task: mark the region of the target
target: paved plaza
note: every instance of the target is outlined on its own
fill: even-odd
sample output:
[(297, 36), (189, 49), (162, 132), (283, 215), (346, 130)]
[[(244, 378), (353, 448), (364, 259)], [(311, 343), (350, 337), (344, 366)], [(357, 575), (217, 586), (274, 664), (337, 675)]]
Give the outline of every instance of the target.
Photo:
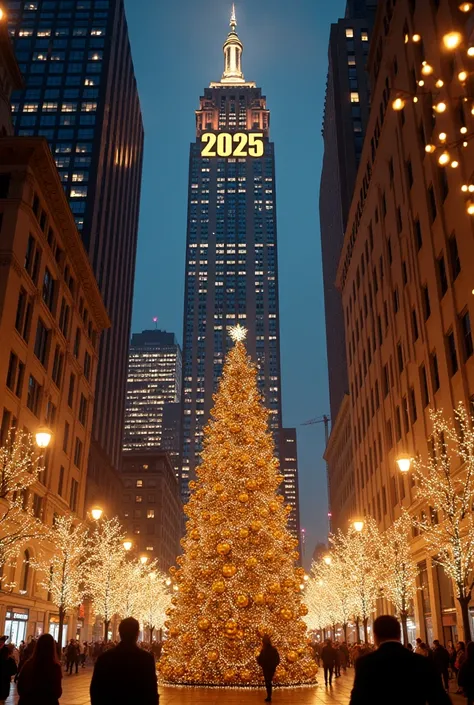
[[(353, 676), (353, 670), (349, 668), (348, 673), (334, 680), (332, 688), (327, 688), (321, 684), (323, 680), (322, 669), (320, 673), (320, 684), (312, 688), (275, 689), (273, 699), (274, 705), (348, 705), (350, 698)], [(223, 689), (203, 688), (184, 688), (160, 687), (160, 705), (221, 705), (223, 698)], [(92, 669), (88, 668), (77, 675), (70, 676), (65, 674), (63, 680), (63, 694), (60, 700), (60, 705), (90, 705), (89, 688)], [(227, 689), (225, 695), (225, 702), (229, 705), (259, 705), (264, 702), (265, 694), (264, 689), (258, 691), (254, 690)], [(15, 705), (19, 702), (13, 685), (10, 697), (7, 701), (7, 705)], [(465, 705), (465, 698), (451, 694), (453, 705)]]

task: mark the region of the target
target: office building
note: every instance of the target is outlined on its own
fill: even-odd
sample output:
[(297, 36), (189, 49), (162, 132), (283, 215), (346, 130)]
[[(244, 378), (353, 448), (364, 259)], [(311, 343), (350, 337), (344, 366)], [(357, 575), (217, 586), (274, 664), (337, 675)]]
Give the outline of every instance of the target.
[[(472, 412), (471, 401), (474, 395), (474, 363), (472, 329), (474, 306), (472, 271), (474, 247), (467, 197), (460, 188), (474, 171), (474, 142), (469, 139), (452, 148), (452, 160), (458, 162), (457, 168), (442, 168), (438, 161), (441, 149), (431, 153), (425, 145), (439, 145), (440, 132), (455, 136), (474, 132), (474, 119), (467, 101), (468, 89), (457, 77), (465, 67), (461, 52), (448, 53), (441, 38), (453, 30), (469, 37), (472, 18), (446, 0), (440, 2), (400, 0), (379, 5), (368, 66), (371, 79), (372, 104), (336, 280), (341, 292), (345, 324), (355, 476), (355, 500), (359, 514), (374, 517), (382, 529), (387, 528), (405, 509), (418, 518), (425, 516), (437, 521), (422, 497), (418, 496), (412, 476), (399, 473), (395, 459), (403, 452), (426, 461), (432, 451), (428, 438), (431, 432), (430, 409), (442, 409), (449, 416), (460, 401)], [(423, 537), (413, 533), (412, 552), (419, 568), (418, 591), (409, 629), (427, 642), (464, 638), (452, 582), (427, 550)], [(433, 80), (420, 87), (422, 63), (428, 56), (433, 67)], [(432, 112), (431, 101), (446, 101), (444, 114)], [(405, 94), (405, 109), (393, 111), (392, 101)], [(422, 42), (412, 40), (422, 26)]]
[(288, 518), (288, 528), (294, 536), (300, 543), (300, 554), (302, 550), (302, 546), (300, 525), (299, 502), (298, 469), (297, 440), (297, 433), (295, 428), (284, 428), (281, 430), (280, 453), (280, 471), (284, 478), (283, 485), (283, 493), (288, 504), (292, 507), (292, 511)]
[(125, 451), (132, 450), (164, 448), (174, 453), (175, 462), (179, 454), (180, 430), (179, 424), (182, 375), (182, 360), (181, 351), (174, 334), (159, 330), (147, 330), (132, 336), (129, 353), (124, 434), (123, 447)]
[[(35, 516), (51, 527), (54, 516), (72, 512), (83, 518), (88, 508), (85, 503), (87, 467), (94, 407), (100, 335), (110, 324), (90, 263), (84, 249), (46, 141), (40, 137), (20, 138), (5, 136), (0, 141), (0, 425), (0, 445), (4, 444), (12, 427), (25, 430), (34, 435), (39, 427), (46, 425), (53, 431), (52, 441), (44, 456), (45, 471), (31, 488), (28, 499)], [(0, 593), (0, 630), (16, 644), (30, 635), (36, 636), (47, 631), (57, 636), (59, 614), (40, 585), (30, 560), (37, 553), (37, 542), (32, 539), (22, 549), (18, 558), (4, 567), (3, 584), (10, 587)], [(82, 624), (75, 613), (68, 613), (64, 636), (80, 634)]]
[(145, 554), (152, 559), (158, 559), (160, 568), (166, 574), (170, 567), (175, 564), (176, 556), (181, 552), (180, 541), (182, 534), (182, 507), (180, 496), (179, 482), (167, 453), (157, 450), (124, 451), (123, 458), (122, 473), (124, 489), (121, 520), (133, 542), (133, 550), (138, 554)]
[(211, 83), (205, 90), (196, 113), (196, 140), (191, 145), (190, 156), (183, 349), (183, 414), (182, 495), (184, 500), (188, 494), (188, 483), (199, 460), (203, 434), (213, 404), (212, 397), (222, 372), (225, 355), (231, 344), (228, 335), (229, 327), (239, 323), (248, 329), (247, 346), (249, 353), (258, 365), (258, 382), (271, 413), (270, 426), (274, 434), (277, 454), (280, 446), (281, 405), (277, 240), (274, 145), (270, 140), (270, 114), (260, 88), (253, 82), (245, 79), (242, 67), (243, 45), (237, 33), (237, 22), (233, 11), (228, 36), (224, 44), (224, 71), (220, 81)]
[(102, 338), (97, 384), (97, 396), (89, 467), (91, 498), (102, 502), (113, 513), (113, 499), (106, 489), (116, 486), (121, 453), (127, 367), (127, 355), (130, 332), (143, 150), (143, 131), (141, 113), (129, 43), (123, 0), (7, 0), (4, 4), (19, 66), (24, 78), (25, 89), (15, 94), (13, 104), (16, 135), (24, 136), (43, 135), (48, 141), (85, 248), (87, 252), (113, 325)]
[[(369, 79), (366, 69), (370, 38), (376, 7), (376, 0), (348, 0), (344, 17), (331, 25), (328, 53), (328, 71), (323, 126), (324, 151), (319, 203), (327, 347), (332, 445), (338, 445), (336, 439), (347, 437), (348, 429), (343, 423), (348, 420), (347, 413), (338, 417), (344, 395), (348, 393), (347, 366), (345, 351), (344, 324), (340, 292), (336, 288), (337, 268), (342, 247), (345, 228), (361, 154), (370, 107), (370, 92)], [(336, 452), (326, 453), (329, 488), (340, 488), (334, 477), (344, 475), (344, 483), (350, 483), (353, 472), (351, 462), (343, 468), (337, 466), (336, 458), (344, 453), (340, 447)], [(345, 528), (337, 523), (336, 516), (342, 517), (340, 512), (333, 513), (333, 504), (341, 499), (329, 495), (329, 509), (332, 516), (330, 523), (330, 529)]]

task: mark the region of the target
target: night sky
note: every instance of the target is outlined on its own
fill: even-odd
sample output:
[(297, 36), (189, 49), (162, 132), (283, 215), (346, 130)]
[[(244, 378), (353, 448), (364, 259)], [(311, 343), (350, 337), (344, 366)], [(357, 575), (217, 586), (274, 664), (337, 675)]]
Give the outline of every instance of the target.
[[(327, 500), (323, 425), (301, 426), (306, 420), (329, 413), (318, 206), (322, 150), (321, 131), (327, 69), (327, 47), (331, 22), (344, 15), (344, 0), (237, 0), (236, 5), (239, 35), (244, 44), (243, 68), (246, 79), (255, 81), (262, 89), (271, 113), (271, 139), (275, 142), (276, 158), (283, 409), (283, 424), (298, 427), (300, 498), (302, 525), (307, 530), (306, 561), (310, 557), (316, 542), (327, 538)], [(222, 46), (228, 31), (231, 2), (226, 0), (125, 0), (134, 62), (143, 113), (146, 139), (132, 332), (152, 327), (153, 316), (158, 316), (160, 328), (174, 332), (181, 343), (183, 309), (189, 143), (195, 139), (195, 115), (199, 97), (211, 80), (220, 80), (223, 68)]]

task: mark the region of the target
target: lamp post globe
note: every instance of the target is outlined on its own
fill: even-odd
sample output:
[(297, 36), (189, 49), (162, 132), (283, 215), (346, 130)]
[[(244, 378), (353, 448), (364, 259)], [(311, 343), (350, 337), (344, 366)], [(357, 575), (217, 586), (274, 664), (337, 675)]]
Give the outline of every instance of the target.
[(412, 463), (412, 459), (409, 455), (403, 454), (398, 457), (396, 461), (398, 468), (401, 473), (405, 473), (409, 472)]
[(91, 510), (91, 514), (92, 518), (96, 521), (100, 520), (103, 514), (103, 510), (102, 508), (98, 506), (94, 506)]
[(133, 543), (131, 539), (127, 538), (123, 541), (123, 546), (126, 552), (130, 551), (132, 549)]
[(35, 436), (36, 445), (41, 449), (46, 449), (49, 445), (52, 439), (53, 434), (51, 430), (47, 426), (42, 426), (37, 429)]

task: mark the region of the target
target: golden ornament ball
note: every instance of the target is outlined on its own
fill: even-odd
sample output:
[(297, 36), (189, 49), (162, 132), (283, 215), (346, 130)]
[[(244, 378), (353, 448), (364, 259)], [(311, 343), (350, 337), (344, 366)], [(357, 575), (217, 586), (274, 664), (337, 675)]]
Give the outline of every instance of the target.
[(305, 667), (304, 672), (307, 677), (310, 678), (314, 677), (317, 673), (318, 672), (318, 668), (316, 664), (310, 664)]
[(293, 637), (289, 639), (289, 643), (291, 647), (296, 648), (298, 647), (300, 643), (300, 639), (297, 637)]
[(251, 557), (247, 558), (245, 563), (246, 567), (251, 569), (257, 566), (258, 562), (257, 558), (253, 556), (249, 556)]
[[(295, 574), (302, 579), (304, 579), (305, 573), (305, 569), (301, 567), (299, 567), (295, 569)], [(296, 540), (296, 545), (298, 545), (298, 543)]]
[(295, 583), (295, 581), (294, 580), (290, 578), (286, 578), (283, 582), (284, 587), (289, 588), (293, 588)]
[(179, 629), (175, 627), (173, 627), (169, 629), (169, 636), (173, 638), (176, 638), (179, 634)]
[(283, 495), (277, 495), (276, 500), (277, 498), (277, 503), (278, 501), (281, 505), (282, 504), (284, 503), (284, 499)]
[(228, 669), (224, 674), (224, 682), (228, 683), (232, 683), (236, 681), (236, 671), (232, 669)]
[(234, 576), (237, 570), (236, 566), (232, 564), (225, 564), (222, 569), (222, 573), (224, 577), (229, 578)]
[(193, 638), (191, 634), (187, 633), (186, 633), (181, 636), (181, 640), (184, 645), (188, 645), (192, 643), (193, 642)]
[(259, 512), (259, 516), (263, 518), (267, 518), (269, 515), (269, 511), (266, 507), (262, 507)]
[(279, 474), (278, 476), (277, 474), (276, 481), (279, 483), (277, 484), (281, 484), (284, 481), (285, 477), (281, 474)]
[(289, 663), (295, 663), (298, 659), (298, 653), (295, 651), (291, 650), (287, 652), (286, 657), (286, 658)]
[(278, 510), (279, 505), (278, 504), (276, 501), (271, 501), (268, 506), (269, 506), (269, 510), (273, 513), (277, 512)]
[(251, 680), (252, 674), (250, 670), (246, 669), (245, 669), (240, 672), (240, 680), (243, 682), (247, 682)]
[(180, 545), (184, 548), (186, 545), (186, 538), (184, 537), (180, 539)]
[(283, 666), (279, 665), (276, 670), (275, 675), (278, 680), (282, 680), (286, 677), (287, 673), (287, 671)]
[(259, 532), (262, 528), (262, 522), (258, 520), (254, 520), (253, 522), (252, 520), (250, 527), (253, 532)]
[(264, 560), (269, 562), (273, 560), (275, 556), (274, 550), (272, 549), (267, 550), (264, 555)]
[(217, 553), (220, 555), (227, 555), (230, 553), (231, 549), (231, 545), (227, 542), (220, 542), (217, 546)]
[(197, 490), (195, 494), (196, 499), (200, 500), (204, 499), (206, 493), (204, 489), (202, 488), (201, 488)]
[(302, 616), (306, 616), (308, 613), (308, 608), (305, 604), (301, 604), (299, 608), (299, 615)]
[(232, 619), (228, 619), (225, 624), (225, 629), (227, 633), (234, 633), (236, 632), (238, 628), (238, 624), (236, 620)]
[(293, 618), (294, 614), (292, 610), (289, 608), (285, 607), (280, 610), (280, 615), (286, 620), (290, 620)]
[(218, 494), (222, 493), (224, 491), (225, 487), (222, 483), (218, 482), (219, 483), (215, 483), (213, 487), (214, 492), (215, 492)]
[(277, 594), (279, 594), (281, 591), (281, 586), (279, 582), (275, 582), (271, 584), (270, 583), (269, 589), (268, 587), (270, 593)]
[(220, 524), (223, 520), (223, 515), (219, 513), (212, 513), (210, 516), (210, 520), (211, 524), (216, 525)]
[(235, 635), (237, 639), (242, 639), (244, 635), (244, 631), (242, 629), (238, 629)]
[(232, 536), (232, 532), (228, 529), (223, 529), (221, 533), (221, 537), (225, 538), (229, 538)]
[(249, 495), (246, 493), (240, 493), (238, 497), (239, 502), (243, 504), (247, 503), (249, 500)]
[(199, 555), (197, 550), (192, 550), (188, 552), (188, 557), (192, 560), (194, 561), (197, 560), (198, 556)]
[(214, 651), (209, 651), (206, 656), (207, 660), (213, 663), (217, 662), (219, 657), (218, 652), (213, 650)]
[(212, 588), (212, 592), (219, 594), (223, 593), (225, 590), (225, 585), (224, 581), (220, 580), (213, 582)]
[(251, 491), (255, 491), (257, 488), (257, 484), (256, 480), (251, 478), (252, 479), (248, 479), (245, 484), (247, 490)]
[(174, 595), (171, 599), (171, 603), (174, 605), (176, 605), (178, 601), (177, 597), (175, 596)]
[(297, 629), (298, 628), (300, 632), (305, 633), (307, 630), (307, 626), (304, 621), (299, 621), (297, 625)]
[(249, 534), (249, 530), (246, 528), (241, 528), (239, 531), (239, 536), (241, 539), (245, 539), (248, 538)]
[(239, 607), (247, 607), (249, 603), (249, 599), (247, 595), (243, 594), (239, 594), (241, 595), (238, 595), (236, 600)]
[(176, 561), (180, 566), (184, 560), (184, 556), (182, 555), (181, 555), (176, 558)]
[(253, 600), (256, 605), (264, 605), (265, 603), (265, 597), (263, 593), (258, 593), (254, 596)]
[(196, 489), (197, 485), (196, 481), (192, 480), (188, 482), (188, 486), (191, 491), (192, 490)]
[(199, 618), (197, 625), (199, 630), (203, 631), (207, 631), (210, 628), (211, 624), (210, 625), (210, 620), (206, 618), (201, 618), (200, 620)]
[(258, 458), (255, 462), (256, 466), (261, 468), (266, 466), (267, 463), (266, 463), (265, 459), (261, 458)]
[(292, 554), (292, 557), (295, 561), (299, 559), (300, 555), (298, 551), (294, 551)]
[(171, 566), (169, 570), (170, 574), (173, 575), (175, 574), (177, 569), (176, 566)]

